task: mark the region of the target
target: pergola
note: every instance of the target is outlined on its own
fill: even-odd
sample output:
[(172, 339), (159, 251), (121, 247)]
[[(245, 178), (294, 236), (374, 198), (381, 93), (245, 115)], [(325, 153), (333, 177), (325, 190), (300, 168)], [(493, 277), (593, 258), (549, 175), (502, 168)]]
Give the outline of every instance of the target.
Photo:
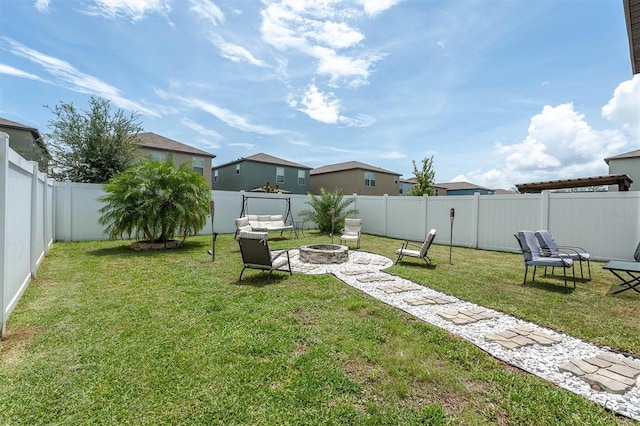
[(539, 193), (545, 190), (564, 189), (571, 188), (610, 185), (618, 185), (618, 191), (628, 191), (630, 186), (633, 181), (627, 174), (617, 174), (615, 175), (611, 175), (581, 178), (549, 181), (520, 184), (516, 185), (520, 193)]

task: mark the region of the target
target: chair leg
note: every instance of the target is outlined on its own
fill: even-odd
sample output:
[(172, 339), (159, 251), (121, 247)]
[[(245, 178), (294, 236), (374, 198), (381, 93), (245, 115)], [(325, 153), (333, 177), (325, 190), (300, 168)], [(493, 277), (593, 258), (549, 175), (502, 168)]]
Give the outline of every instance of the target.
[(587, 259), (588, 270), (589, 278), (590, 280), (591, 278), (590, 262), (590, 259)]
[(395, 263), (398, 264), (401, 259), (402, 259), (403, 255), (401, 252), (398, 257), (398, 258)]
[[(537, 266), (534, 266), (534, 269), (532, 279), (532, 284), (535, 280), (535, 275), (537, 270)], [(545, 269), (546, 271), (546, 266)]]
[(241, 271), (238, 281), (238, 283), (240, 282), (243, 274), (246, 268), (246, 267), (245, 265)]
[(525, 272), (522, 285), (526, 285), (526, 280), (528, 271), (528, 267), (529, 266), (525, 265)]

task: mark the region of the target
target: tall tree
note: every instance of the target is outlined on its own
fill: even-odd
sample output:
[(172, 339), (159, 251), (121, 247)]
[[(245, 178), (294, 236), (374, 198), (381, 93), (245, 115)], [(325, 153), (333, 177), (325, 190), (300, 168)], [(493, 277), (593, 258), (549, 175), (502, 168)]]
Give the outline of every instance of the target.
[(121, 109), (112, 112), (110, 101), (92, 96), (89, 100), (89, 110), (80, 110), (71, 103), (61, 102), (53, 108), (46, 106), (55, 116), (48, 124), (51, 132), (44, 135), (52, 158), (50, 165), (50, 173), (55, 179), (89, 183), (105, 183), (135, 163), (138, 157), (138, 146), (135, 140), (142, 127), (138, 121), (139, 115), (136, 111), (127, 116)]
[(410, 190), (409, 195), (415, 196), (428, 195), (433, 195), (434, 191), (433, 186), (435, 182), (435, 172), (433, 168), (433, 155), (430, 157), (425, 157), (422, 161), (422, 169), (418, 170), (415, 159), (412, 162), (414, 171), (413, 172), (417, 182), (415, 186)]

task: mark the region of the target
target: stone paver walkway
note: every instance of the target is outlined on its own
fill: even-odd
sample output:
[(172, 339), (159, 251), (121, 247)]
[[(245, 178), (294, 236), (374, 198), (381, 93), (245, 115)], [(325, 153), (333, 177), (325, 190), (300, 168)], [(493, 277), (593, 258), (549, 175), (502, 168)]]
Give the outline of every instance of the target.
[(498, 314), (483, 308), (473, 308), (475, 309), (459, 310), (453, 310), (449, 311), (439, 312), (438, 315), (445, 319), (450, 321), (457, 325), (463, 325), (468, 324), (479, 321), (497, 317)]
[(390, 305), (409, 313), (426, 322), (444, 329), (467, 340), (498, 359), (544, 379), (604, 406), (609, 409), (627, 417), (640, 421), (640, 387), (637, 382), (640, 375), (640, 360), (619, 354), (612, 351), (504, 314), (471, 303), (434, 290), (421, 283), (419, 284), (381, 271), (393, 265), (392, 260), (382, 256), (350, 249), (348, 262), (330, 265), (301, 263), (296, 250), (290, 250), (292, 268), (296, 273), (315, 274), (332, 274), (349, 285)]
[(603, 353), (594, 357), (583, 359), (572, 359), (568, 362), (559, 365), (560, 371), (565, 371), (575, 375), (591, 385), (592, 389), (609, 392), (617, 394), (624, 394), (636, 385), (636, 380), (640, 373), (640, 361), (636, 360), (630, 360), (624, 357), (607, 353)]
[(535, 329), (527, 326), (521, 326), (511, 329), (505, 330), (501, 332), (487, 334), (485, 337), (489, 340), (497, 343), (508, 349), (513, 349), (529, 345), (537, 344), (547, 346), (558, 343), (562, 340), (561, 338)]

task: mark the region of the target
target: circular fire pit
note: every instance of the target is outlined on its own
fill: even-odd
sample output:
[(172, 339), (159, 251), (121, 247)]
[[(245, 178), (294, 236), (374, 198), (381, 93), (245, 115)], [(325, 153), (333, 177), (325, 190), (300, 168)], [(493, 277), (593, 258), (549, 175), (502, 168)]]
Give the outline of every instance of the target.
[(334, 264), (343, 263), (348, 261), (348, 247), (346, 246), (331, 244), (317, 244), (313, 245), (303, 246), (299, 248), (299, 260), (305, 263), (324, 264)]

